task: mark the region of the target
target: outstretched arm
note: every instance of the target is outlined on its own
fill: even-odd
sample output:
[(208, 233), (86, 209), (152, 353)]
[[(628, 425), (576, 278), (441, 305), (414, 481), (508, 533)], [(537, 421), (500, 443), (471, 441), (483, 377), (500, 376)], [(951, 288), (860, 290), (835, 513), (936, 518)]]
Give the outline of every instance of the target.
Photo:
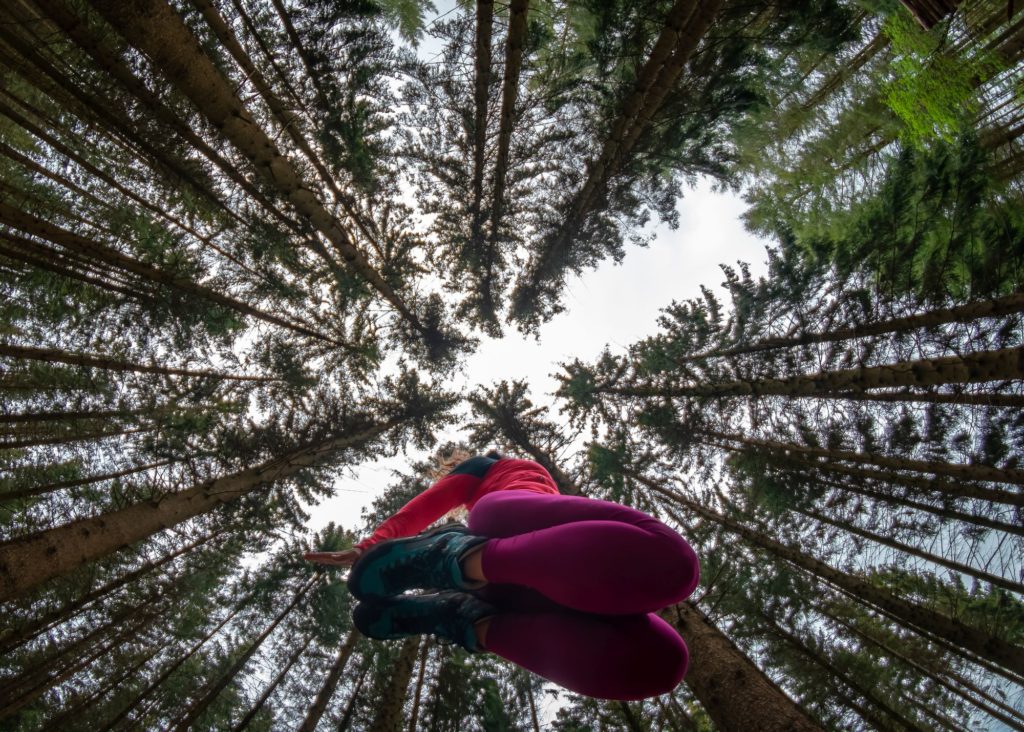
[(389, 539), (414, 535), (457, 506), (465, 504), (490, 467), (496, 460), (492, 458), (477, 456), (461, 463), (447, 475), (410, 501), (391, 517), (381, 524), (371, 536), (356, 544), (353, 549), (342, 552), (330, 552), (308, 553), (304, 555), (307, 560), (335, 566), (351, 566), (366, 549), (379, 542)]

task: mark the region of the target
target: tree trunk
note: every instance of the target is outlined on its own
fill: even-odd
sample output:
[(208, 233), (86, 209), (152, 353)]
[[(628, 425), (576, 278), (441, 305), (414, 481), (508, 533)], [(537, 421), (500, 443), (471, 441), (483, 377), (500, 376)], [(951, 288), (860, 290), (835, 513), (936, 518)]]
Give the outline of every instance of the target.
[(304, 720), (296, 732), (314, 732), (329, 703), (337, 687), (341, 677), (360, 635), (354, 628), (349, 633), (337, 656)]
[(45, 494), (56, 490), (110, 480), (173, 464), (175, 460), (165, 460), (146, 464), (121, 471), (65, 481), (8, 492), (0, 492), (0, 501), (5, 501)]
[(950, 308), (937, 309), (918, 314), (862, 324), (821, 333), (805, 333), (797, 336), (768, 338), (752, 344), (705, 352), (679, 359), (676, 363), (683, 364), (706, 359), (761, 352), (782, 348), (790, 348), (817, 343), (824, 343), (923, 328), (933, 328), (947, 323), (968, 322), (984, 318), (994, 318), (1024, 311), (1024, 293), (1015, 293), (1000, 298), (978, 301)]
[(155, 431), (151, 427), (106, 431), (102, 430), (97, 431), (55, 436), (46, 436), (38, 435), (22, 439), (5, 441), (0, 438), (0, 450), (8, 450), (28, 448), (39, 446), (63, 444), (80, 441), (89, 441), (102, 439), (110, 437), (118, 437)]
[(372, 222), (364, 221), (351, 197), (339, 188), (335, 180), (310, 143), (303, 135), (299, 119), (275, 94), (272, 87), (238, 41), (230, 27), (210, 0), (192, 0), (193, 4), (201, 13), (218, 38), (245, 73), (247, 79), (251, 81), (268, 107), (280, 123), (281, 127), (313, 166), (336, 200), (340, 202), (348, 215), (383, 258), (382, 251), (372, 231)]
[[(967, 688), (995, 706), (979, 701), (946, 678), (943, 672), (935, 672), (879, 639), (834, 614), (823, 609), (818, 609), (824, 615), (867, 642), (876, 646), (892, 657), (898, 659), (982, 711), (1018, 731), (1024, 732), (1024, 714), (1000, 701), (958, 674), (952, 673)], [(1008, 712), (1011, 716), (1003, 713)]]
[(956, 483), (908, 475), (889, 470), (875, 470), (859, 466), (846, 466), (831, 462), (819, 463), (811, 459), (804, 461), (792, 460), (820, 471), (842, 475), (847, 475), (859, 480), (876, 480), (880, 482), (901, 486), (917, 492), (936, 492), (954, 499), (977, 498), (995, 503), (1020, 506), (1024, 505), (1024, 493), (995, 489), (982, 488), (970, 483)]
[(794, 397), (825, 397), (848, 396), (861, 390), (909, 386), (924, 387), (933, 385), (1007, 380), (1018, 381), (1024, 379), (1024, 348), (1018, 347), (969, 354), (894, 363), (877, 366), (821, 372), (785, 378), (726, 382), (715, 384), (684, 386), (597, 386), (595, 392), (634, 397), (674, 398), (679, 397), (752, 397), (776, 395)]
[(419, 669), (413, 699), (413, 705), (409, 721), (408, 732), (415, 732), (418, 719), (421, 696), (429, 652), (432, 646), (432, 638), (426, 637), (423, 642), (420, 655), (419, 664)]
[(82, 237), (15, 208), (0, 201), (0, 222), (47, 240), (81, 256), (99, 260), (107, 265), (170, 288), (188, 296), (198, 297), (226, 308), (322, 341), (337, 343), (333, 339), (308, 328), (257, 308), (204, 286), (125, 255), (107, 246)]
[(1024, 395), (1015, 394), (969, 393), (938, 393), (932, 392), (916, 393), (905, 391), (877, 393), (851, 392), (836, 394), (833, 398), (861, 401), (908, 403), (949, 404), (973, 406), (1002, 407), (1020, 409), (1024, 409)]
[(412, 636), (403, 641), (397, 658), (394, 663), (392, 673), (384, 692), (376, 715), (367, 732), (400, 732), (404, 702), (421, 640), (419, 636)]
[[(862, 578), (836, 569), (798, 550), (784, 545), (727, 517), (714, 512), (698, 503), (645, 477), (630, 473), (630, 476), (677, 504), (741, 537), (754, 546), (759, 547), (838, 588), (858, 602), (879, 608), (897, 618), (907, 627), (919, 633), (932, 634), (947, 640), (956, 648), (963, 648), (1008, 669), (1018, 674), (1024, 672), (1024, 649), (983, 630), (965, 624), (942, 613), (900, 598)], [(683, 526), (682, 520), (670, 513)]]
[(108, 138), (120, 140), (136, 159), (145, 160), (149, 166), (164, 173), (173, 185), (180, 186), (185, 184), (215, 207), (223, 209), (228, 207), (214, 191), (193, 173), (185, 161), (161, 149), (138, 130), (128, 124), (129, 115), (125, 109), (116, 107), (116, 97), (102, 101), (74, 85), (36, 52), (28, 43), (9, 32), (4, 32), (4, 26), (0, 24), (0, 37), (21, 55), (16, 61), (0, 51), (0, 59), (9, 64), (29, 83), (81, 118), (91, 121), (106, 129)]
[[(120, 410), (79, 410), (57, 411), (42, 411), (27, 413), (0, 414), (0, 424), (7, 423), (15, 423), (19, 424), (47, 422), (76, 422), (82, 420), (91, 420), (126, 417), (139, 417), (145, 413), (141, 410), (132, 410), (122, 409)], [(0, 350), (4, 346), (0, 345)]]
[(469, 208), (471, 230), (470, 245), (473, 249), (477, 248), (481, 239), (483, 187), (485, 152), (487, 133), (487, 121), (492, 59), (491, 50), (494, 0), (478, 0), (476, 6), (475, 67), (475, 85), (474, 96), (475, 112), (473, 122), (473, 159), (472, 198)]
[(88, 284), (105, 291), (118, 294), (151, 306), (153, 299), (147, 292), (120, 285), (108, 275), (94, 276), (72, 266), (61, 266), (65, 259), (57, 250), (37, 244), (28, 239), (17, 237), (7, 232), (0, 234), (0, 241), (6, 242), (6, 245), (0, 244), (0, 255), (29, 266)]
[(186, 654), (169, 665), (134, 700), (103, 727), (104, 730), (111, 730), (136, 708), (154, 691), (161, 685), (182, 665), (187, 661), (208, 641), (215, 635), (231, 620), (238, 614), (250, 598), (245, 598), (212, 629), (207, 634), (191, 647)]
[(248, 726), (272, 694), (285, 678), (291, 669), (310, 645), (315, 636), (309, 635), (301, 646), (290, 656), (282, 669), (270, 683), (253, 707), (239, 723), (232, 728), (232, 732), (239, 732)]
[(402, 422), (406, 418), (394, 418), (386, 422), (373, 425), (351, 436), (338, 437), (318, 444), (304, 446), (251, 468), (196, 485), (185, 490), (95, 517), (79, 519), (64, 525), (0, 544), (0, 602), (20, 597), (49, 580), (67, 574), (81, 566), (133, 544), (153, 534), (248, 494), (261, 486), (290, 475), (304, 468), (323, 464), (339, 450), (374, 439)]
[(71, 618), (87, 605), (136, 580), (152, 571), (214, 538), (220, 534), (222, 530), (216, 530), (154, 561), (150, 561), (118, 578), (104, 584), (45, 614), (35, 616), (29, 624), (17, 629), (5, 628), (0, 634), (0, 650), (7, 653), (41, 633)]
[(1018, 594), (1024, 593), (1024, 584), (954, 561), (927, 552), (889, 537), (865, 530), (850, 523), (836, 520), (814, 511), (806, 509), (793, 509), (799, 513), (820, 522), (825, 523), (863, 538), (958, 572)]
[(69, 704), (65, 702), (57, 715), (48, 719), (45, 724), (38, 732), (63, 732), (68, 729), (72, 728), (71, 720), (77, 717), (79, 713), (93, 706), (111, 690), (119, 686), (131, 677), (163, 650), (164, 646), (157, 645), (151, 652), (145, 654), (136, 662), (127, 668), (121, 674), (112, 676), (108, 681), (80, 702)]
[(532, 689), (528, 687), (525, 692), (529, 706), (531, 718), (531, 722), (533, 727), (533, 732), (540, 732), (539, 722), (536, 705)]
[[(937, 460), (920, 460), (908, 458), (883, 456), (873, 453), (838, 449), (814, 447), (785, 442), (751, 438), (708, 430), (703, 433), (714, 438), (736, 442), (756, 448), (778, 453), (785, 458), (824, 458), (830, 461), (843, 461), (874, 465), (895, 470), (910, 471), (949, 476), (963, 480), (999, 482), (1010, 484), (1024, 485), (1024, 470), (981, 465), (953, 463)], [(807, 460), (805, 464), (815, 466), (820, 464), (814, 460)]]
[(364, 662), (358, 677), (357, 682), (347, 704), (341, 719), (338, 724), (337, 732), (345, 732), (349, 726), (354, 713), (356, 701), (359, 699), (360, 693), (371, 666), (369, 657)]
[(185, 717), (178, 722), (175, 728), (178, 732), (187, 732), (221, 692), (225, 689), (244, 667), (269, 636), (287, 617), (315, 584), (321, 575), (317, 573), (312, 576), (299, 590), (291, 601), (235, 661), (228, 668), (205, 694), (189, 710)]
[(974, 514), (965, 513), (957, 510), (925, 503), (918, 502), (894, 493), (871, 489), (858, 482), (843, 483), (820, 479), (815, 479), (816, 483), (822, 486), (850, 492), (894, 505), (901, 506), (933, 515), (944, 522), (953, 521), (959, 521), (1024, 537), (1024, 525), (1006, 523)]
[[(115, 178), (86, 160), (76, 152), (62, 143), (44, 129), (36, 125), (0, 100), (0, 112), (55, 150), (73, 161), (84, 170), (103, 182), (107, 186), (123, 195), (129, 200), (133, 201), (181, 229), (195, 236), (201, 241), (208, 242), (208, 237), (204, 237), (188, 225), (118, 182)], [(242, 223), (235, 213), (230, 214), (238, 223)]]
[(161, 102), (132, 72), (122, 61), (114, 50), (90, 31), (89, 25), (59, 0), (33, 0), (38, 7), (102, 68), (145, 105), (157, 119), (188, 142), (190, 146), (202, 154), (236, 185), (243, 190), (258, 204), (291, 229), (296, 224), (279, 210), (228, 161), (211, 147), (184, 122)]
[(255, 123), (238, 96), (205, 54), (195, 38), (172, 8), (162, 0), (90, 0), (93, 7), (137, 49), (151, 58), (157, 67), (254, 166), (270, 185), (280, 192), (311, 225), (328, 239), (349, 266), (383, 296), (410, 325), (428, 339), (437, 337), (436, 333), (422, 323), (385, 280), (369, 263), (364, 253), (356, 247), (338, 221), (327, 210), (270, 138)]
[(194, 370), (131, 362), (98, 354), (86, 354), (55, 349), (0, 343), (0, 357), (68, 364), (109, 370), (119, 372), (132, 372), (168, 375), (243, 381), (270, 382), (280, 381), (280, 379), (270, 377), (239, 375), (208, 370)]
[(640, 70), (633, 90), (624, 103), (599, 156), (589, 164), (587, 178), (575, 196), (560, 228), (542, 242), (513, 294), (513, 313), (518, 316), (529, 311), (543, 283), (559, 276), (563, 268), (569, 243), (579, 230), (581, 222), (592, 210), (610, 179), (624, 167), (637, 140), (679, 77), (686, 63), (710, 26), (723, 0), (678, 0), (668, 12), (664, 28), (644, 65)]
[(509, 28), (507, 36), (502, 91), (502, 103), (500, 115), (489, 238), (481, 253), (483, 275), (481, 287), (482, 316), (489, 321), (496, 321), (497, 316), (492, 287), (496, 257), (497, 240), (502, 216), (509, 159), (509, 154), (522, 62), (522, 53), (527, 31), (527, 19), (529, 0), (511, 0), (509, 8)]
[(684, 638), (690, 651), (690, 667), (684, 681), (718, 728), (726, 732), (747, 732), (754, 729), (760, 732), (809, 732), (822, 729), (718, 629), (702, 612), (689, 602), (684, 602), (660, 611), (661, 617), (674, 626)]
[(114, 649), (136, 636), (143, 627), (155, 619), (156, 614), (150, 613), (129, 619), (125, 626), (106, 643), (100, 645), (85, 656), (77, 658), (71, 663), (57, 670), (55, 674), (40, 681), (33, 687), (20, 692), (9, 702), (3, 702), (4, 706), (0, 707), (0, 720), (7, 718), (37, 699), (48, 691), (58, 686), (84, 669), (89, 667), (99, 658), (108, 654)]
[[(887, 701), (836, 666), (828, 657), (819, 650), (812, 648), (791, 632), (783, 627), (773, 618), (762, 611), (760, 616), (775, 635), (787, 643), (799, 653), (824, 670), (829, 678), (835, 679), (848, 687), (856, 694), (870, 702), (872, 706), (883, 712), (896, 722), (896, 726), (911, 730), (926, 732), (916, 721), (907, 719)], [(882, 724), (882, 729), (893, 729), (891, 724)]]
[[(35, 4), (56, 24), (93, 58), (96, 63), (145, 104), (164, 123), (187, 140), (192, 147), (198, 150), (232, 181), (248, 193), (250, 197), (289, 226), (295, 224), (288, 219), (239, 173), (237, 169), (216, 152), (139, 80), (119, 57), (118, 53), (92, 31), (86, 23), (60, 0), (38, 0)], [(267, 281), (266, 277), (218, 246), (188, 225), (168, 216), (168, 220), (191, 234), (224, 257), (250, 274)]]
[(614, 702), (620, 709), (627, 728), (631, 732), (645, 732), (643, 727), (632, 708), (630, 707), (628, 702), (623, 701)]

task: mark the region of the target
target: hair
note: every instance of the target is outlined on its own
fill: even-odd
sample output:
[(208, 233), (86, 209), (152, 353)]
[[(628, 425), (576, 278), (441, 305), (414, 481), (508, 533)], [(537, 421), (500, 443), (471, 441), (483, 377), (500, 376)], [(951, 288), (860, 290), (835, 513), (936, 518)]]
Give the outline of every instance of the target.
[[(429, 474), (430, 482), (436, 482), (451, 472), (456, 466), (472, 457), (477, 453), (471, 451), (466, 445), (448, 445), (442, 448), (435, 454), (433, 459), (435, 466)], [(452, 509), (439, 520), (440, 524), (455, 521), (466, 523), (468, 516), (468, 510), (464, 504)], [(487, 457), (499, 459), (501, 454), (493, 450), (487, 453)]]

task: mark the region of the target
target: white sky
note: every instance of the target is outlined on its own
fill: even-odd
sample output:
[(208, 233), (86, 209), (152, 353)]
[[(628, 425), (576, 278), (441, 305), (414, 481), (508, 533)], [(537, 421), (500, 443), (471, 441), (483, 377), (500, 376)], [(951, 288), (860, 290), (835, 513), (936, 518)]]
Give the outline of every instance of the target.
[[(693, 190), (684, 191), (678, 205), (681, 226), (675, 232), (663, 226), (653, 228), (656, 235), (648, 248), (629, 248), (621, 265), (606, 261), (598, 268), (570, 281), (565, 298), (566, 311), (541, 328), (539, 339), (523, 337), (509, 326), (502, 340), (483, 338), (478, 350), (467, 361), (462, 377), (447, 387), (461, 394), (500, 380), (526, 379), (531, 386), (531, 398), (537, 405), (549, 403), (557, 382), (550, 375), (558, 370), (558, 363), (578, 357), (586, 361), (593, 360), (607, 344), (615, 352), (656, 331), (658, 311), (673, 301), (699, 297), (701, 284), (717, 289), (723, 279), (719, 263), (748, 262), (755, 277), (766, 272), (765, 242), (746, 232), (738, 218), (746, 207), (739, 195), (713, 192), (711, 182), (704, 180)], [(365, 464), (338, 479), (336, 496), (311, 509), (310, 529), (318, 530), (331, 521), (350, 529), (359, 525), (361, 511), (386, 490), (394, 470), (405, 470), (412, 460), (423, 458), (422, 454), (407, 454)], [(538, 695), (540, 722), (549, 724), (566, 701), (565, 696)], [(441, 441), (460, 438), (459, 430), (437, 435)]]
[[(548, 404), (557, 383), (551, 375), (559, 370), (558, 364), (577, 357), (590, 362), (608, 344), (615, 352), (656, 331), (659, 311), (673, 301), (699, 297), (701, 284), (717, 289), (723, 280), (719, 263), (750, 262), (753, 276), (765, 273), (765, 242), (746, 232), (738, 218), (746, 206), (737, 194), (712, 192), (711, 181), (702, 181), (695, 189), (684, 191), (678, 205), (681, 226), (675, 232), (661, 225), (653, 229), (656, 235), (649, 248), (630, 248), (620, 266), (609, 261), (569, 282), (564, 302), (568, 309), (540, 329), (540, 339), (525, 338), (510, 326), (501, 340), (483, 337), (479, 348), (467, 361), (463, 374), (447, 387), (460, 394), (500, 380), (526, 379), (531, 386), (531, 397), (535, 404)], [(311, 509), (310, 529), (318, 530), (331, 521), (351, 529), (359, 524), (361, 510), (386, 489), (393, 470), (402, 470), (421, 454), (409, 454), (365, 464), (338, 480), (336, 496)], [(462, 437), (456, 430), (437, 435), (442, 441)]]

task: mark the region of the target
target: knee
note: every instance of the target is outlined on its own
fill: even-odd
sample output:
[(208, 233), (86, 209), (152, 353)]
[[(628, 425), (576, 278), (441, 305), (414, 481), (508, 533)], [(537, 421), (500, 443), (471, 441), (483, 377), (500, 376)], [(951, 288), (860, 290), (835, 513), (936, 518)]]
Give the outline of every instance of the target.
[(485, 495), (478, 500), (468, 514), (467, 525), (470, 532), (474, 534), (486, 536), (494, 536), (498, 531), (501, 520), (501, 510), (500, 505), (508, 492), (496, 492)]
[(687, 672), (689, 664), (689, 652), (685, 643), (675, 630), (667, 633), (661, 632), (652, 633), (652, 642), (642, 655), (644, 660), (642, 668), (635, 669), (633, 677), (638, 685), (628, 692), (630, 699), (641, 699), (657, 696), (671, 692), (681, 683)]
[(663, 662), (661, 673), (655, 679), (655, 688), (651, 696), (656, 696), (671, 692), (681, 683), (687, 672), (689, 664), (689, 655), (688, 648), (682, 638), (677, 635), (675, 642), (665, 643), (665, 658)]
[(666, 604), (672, 604), (683, 601), (691, 595), (698, 585), (700, 578), (700, 569), (699, 560), (693, 548), (676, 532), (670, 530), (671, 536), (666, 535), (665, 546), (663, 555), (666, 569), (665, 578)]

